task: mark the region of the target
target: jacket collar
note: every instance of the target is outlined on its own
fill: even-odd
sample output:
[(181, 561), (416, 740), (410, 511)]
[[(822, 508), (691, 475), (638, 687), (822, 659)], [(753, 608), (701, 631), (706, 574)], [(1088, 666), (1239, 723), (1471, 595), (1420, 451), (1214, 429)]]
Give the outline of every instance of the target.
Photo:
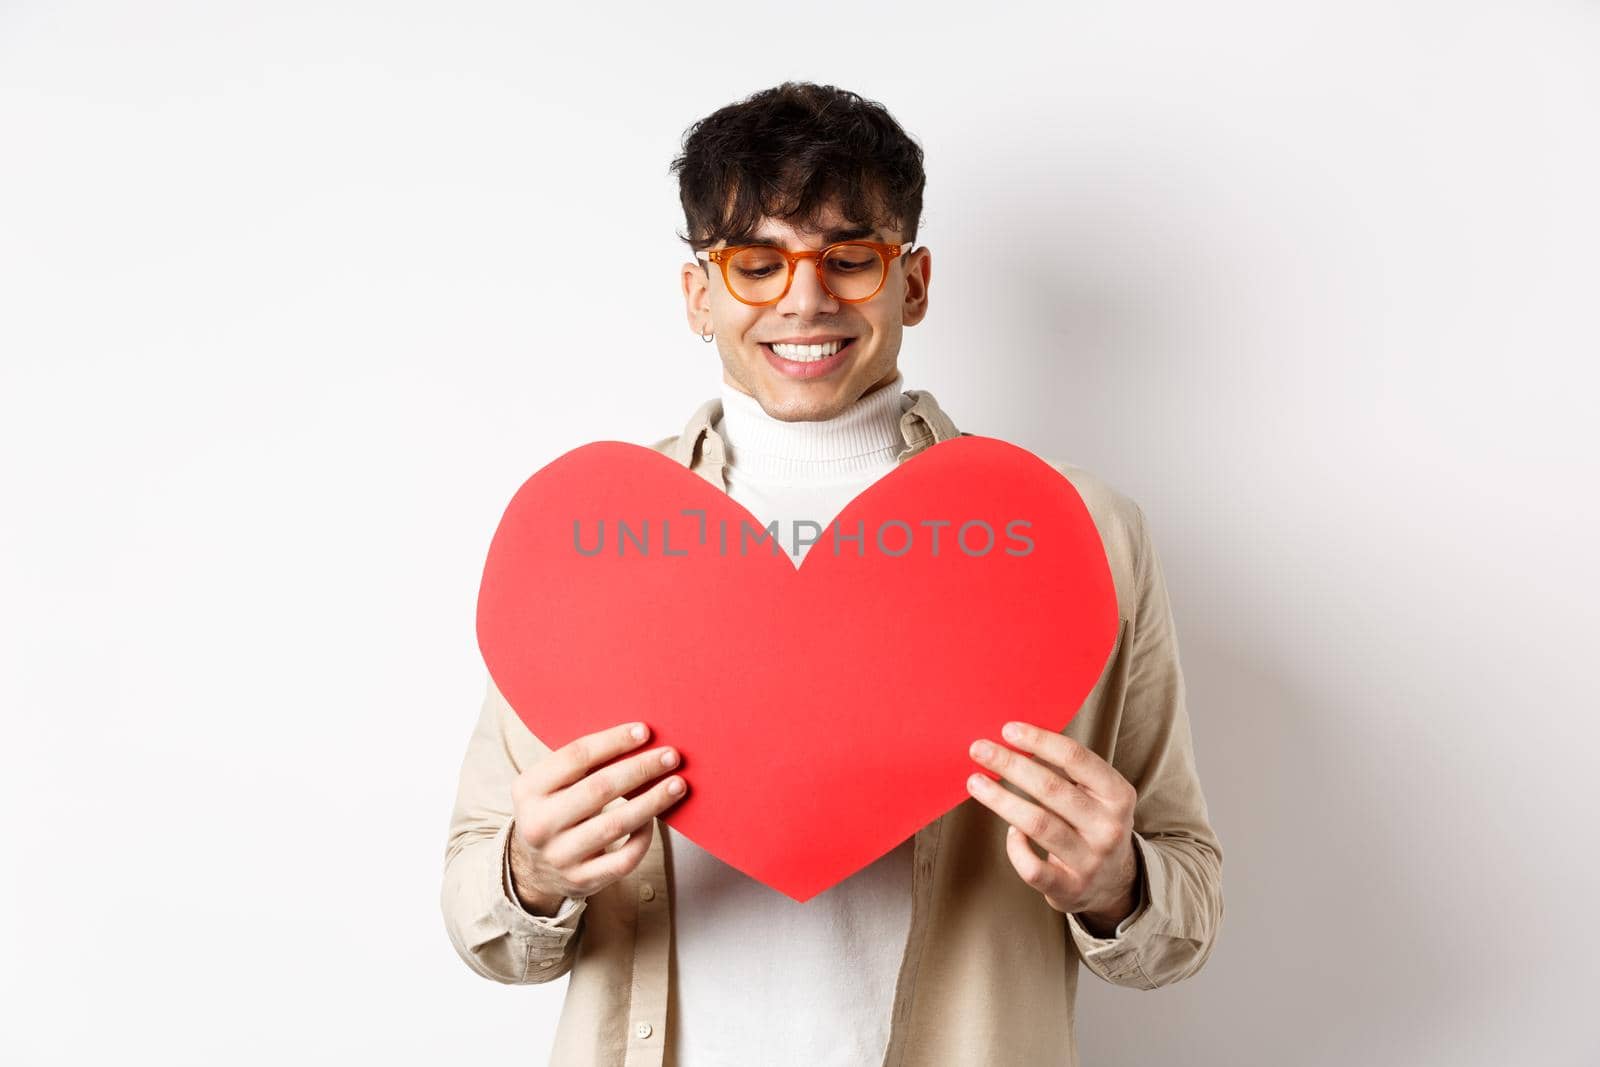
[[(725, 473), (727, 463), (725, 442), (713, 427), (723, 414), (721, 397), (715, 397), (703, 403), (693, 414), (668, 452), (671, 457), (725, 491), (727, 487)], [(906, 447), (897, 455), (897, 462), (902, 462), (936, 443), (961, 435), (952, 420), (939, 406), (931, 393), (923, 390), (906, 390), (902, 392), (899, 428)]]

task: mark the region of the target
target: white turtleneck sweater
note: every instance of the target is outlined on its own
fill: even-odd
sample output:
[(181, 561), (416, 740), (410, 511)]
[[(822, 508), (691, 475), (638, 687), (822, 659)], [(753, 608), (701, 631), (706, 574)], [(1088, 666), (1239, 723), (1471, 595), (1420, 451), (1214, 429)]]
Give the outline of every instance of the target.
[[(853, 1067), (881, 1062), (887, 1045), (894, 992), (910, 919), (912, 856), (911, 838), (846, 880), (802, 904), (742, 874), (665, 825), (674, 926), (671, 1018), (667, 1030), (675, 1062), (681, 1067), (758, 1063), (775, 1067)], [(727, 444), (729, 495), (765, 525), (777, 519), (783, 547), (797, 565), (809, 549), (793, 535), (794, 520), (809, 520), (826, 529), (847, 503), (880, 476), (894, 469), (904, 443), (900, 428), (902, 380), (899, 376), (832, 419), (816, 422), (786, 422), (769, 417), (754, 398), (723, 384), (723, 418), (713, 427)]]

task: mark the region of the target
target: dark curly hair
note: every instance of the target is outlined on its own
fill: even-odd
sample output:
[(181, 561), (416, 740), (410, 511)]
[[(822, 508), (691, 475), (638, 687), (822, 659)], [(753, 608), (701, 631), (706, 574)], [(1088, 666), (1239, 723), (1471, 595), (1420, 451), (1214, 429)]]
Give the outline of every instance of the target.
[(836, 199), (842, 212), (855, 224), (902, 230), (905, 240), (914, 240), (921, 213), (924, 184), (923, 152), (882, 105), (835, 86), (787, 81), (722, 108), (692, 125), (685, 133), (681, 153), (670, 166), (678, 178), (688, 232), (678, 234), (696, 253), (723, 240), (736, 244), (751, 237), (764, 217), (781, 219), (806, 228), (815, 226), (823, 206)]

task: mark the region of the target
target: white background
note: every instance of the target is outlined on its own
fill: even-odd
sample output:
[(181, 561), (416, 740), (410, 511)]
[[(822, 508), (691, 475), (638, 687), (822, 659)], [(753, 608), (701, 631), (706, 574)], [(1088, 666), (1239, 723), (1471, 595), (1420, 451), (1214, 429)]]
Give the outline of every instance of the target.
[(932, 311), (902, 352), (908, 387), (931, 389), (961, 426), (1094, 469), (1146, 507), (1175, 601), (1200, 770), (1223, 846), (1227, 914), (1215, 955), (1197, 978), (1151, 994), (1112, 988), (1083, 973), (1080, 1042), (1085, 1064), (1573, 1064), (1597, 1062), (1596, 643), (1596, 309), (1600, 286), (1600, 7), (1593, 3), (1094, 4), (889, 11), (859, 3), (672, 7), (392, 2), (0, 3), (0, 692), (4, 850), (0, 1059), (18, 1064), (543, 1063), (564, 988), (499, 986), (472, 975), (447, 944), (437, 905), (447, 812), (484, 679), (472, 632), (476, 581), (499, 512), (523, 477), (589, 439), (656, 440), (716, 390), (718, 366), (681, 316), (677, 201), (667, 166), (691, 120), (788, 76), (837, 83), (884, 102), (926, 148)]

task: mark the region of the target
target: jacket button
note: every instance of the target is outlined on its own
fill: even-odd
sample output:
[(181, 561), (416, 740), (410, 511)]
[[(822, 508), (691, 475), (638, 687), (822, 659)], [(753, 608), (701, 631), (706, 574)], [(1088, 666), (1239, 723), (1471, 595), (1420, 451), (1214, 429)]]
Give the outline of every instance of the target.
[(655, 893), (654, 887), (647, 882), (640, 885), (639, 895), (641, 900), (647, 902), (653, 900)]
[(636, 1027), (636, 1036), (642, 1039), (649, 1038), (653, 1032), (651, 1025), (647, 1022), (639, 1022)]

